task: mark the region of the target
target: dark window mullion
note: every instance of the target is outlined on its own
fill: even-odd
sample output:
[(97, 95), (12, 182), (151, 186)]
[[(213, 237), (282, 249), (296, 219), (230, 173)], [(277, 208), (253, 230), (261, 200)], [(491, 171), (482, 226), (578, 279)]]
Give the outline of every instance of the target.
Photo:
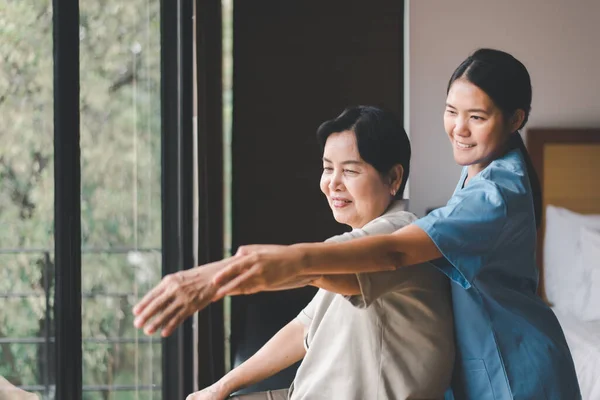
[[(223, 183), (224, 175), (223, 152), (223, 142), (222, 29), (222, 9), (221, 0), (196, 0), (196, 63), (198, 100), (197, 111), (198, 143), (197, 147), (198, 161), (198, 199), (199, 203), (198, 240), (198, 263), (203, 264), (222, 259), (224, 251), (224, 208)], [(225, 374), (225, 353), (223, 300), (209, 306), (198, 315), (198, 382), (200, 388), (211, 385)]]
[(81, 314), (81, 224), (80, 201), (80, 128), (79, 99), (79, 0), (53, 0), (54, 89), (54, 139), (55, 215), (55, 301), (54, 305), (56, 329), (56, 399), (78, 400), (82, 398), (82, 352), (81, 341), (82, 337)]
[[(193, 3), (188, 0), (161, 0), (161, 91), (162, 125), (161, 129), (162, 145), (162, 263), (163, 275), (194, 267), (193, 238), (193, 121), (192, 117), (193, 93), (192, 59), (193, 45)], [(193, 389), (193, 330), (192, 321), (188, 320), (170, 337), (163, 340), (163, 399), (172, 399), (185, 398)]]

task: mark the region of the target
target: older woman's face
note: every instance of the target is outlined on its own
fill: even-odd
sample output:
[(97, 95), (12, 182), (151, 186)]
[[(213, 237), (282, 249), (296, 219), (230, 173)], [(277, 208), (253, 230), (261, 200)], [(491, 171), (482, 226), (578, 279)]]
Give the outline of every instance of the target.
[(323, 155), (323, 171), (320, 183), (321, 190), (325, 195), (337, 221), (355, 228), (359, 228), (383, 213), (389, 205), (393, 198), (391, 194), (391, 187), (373, 166), (367, 163), (360, 157), (354, 132), (350, 131), (336, 132), (329, 136), (326, 142)]

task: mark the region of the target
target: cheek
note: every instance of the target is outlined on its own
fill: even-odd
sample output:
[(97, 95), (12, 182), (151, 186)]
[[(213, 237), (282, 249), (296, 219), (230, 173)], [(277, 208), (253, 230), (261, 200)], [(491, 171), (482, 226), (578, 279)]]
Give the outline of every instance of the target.
[(328, 178), (324, 175), (321, 176), (320, 184), (320, 188), (323, 193), (327, 196), (329, 191), (328, 189), (329, 183), (329, 178)]
[(479, 139), (480, 143), (487, 147), (491, 152), (498, 148), (503, 144), (504, 139), (504, 135), (503, 131), (496, 129), (493, 127), (488, 127), (488, 129), (482, 130)]
[(354, 198), (357, 209), (361, 214), (370, 214), (372, 209), (377, 208), (381, 202), (385, 199), (389, 191), (382, 183), (369, 181), (357, 185), (353, 185), (353, 187), (347, 187), (348, 190)]
[(447, 117), (444, 117), (444, 126), (445, 132), (449, 135), (451, 135), (454, 125), (451, 119)]

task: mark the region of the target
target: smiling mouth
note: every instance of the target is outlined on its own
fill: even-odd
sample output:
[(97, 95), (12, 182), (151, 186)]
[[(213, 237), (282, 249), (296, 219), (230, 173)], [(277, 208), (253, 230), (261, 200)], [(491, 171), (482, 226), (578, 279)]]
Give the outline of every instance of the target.
[(455, 142), (457, 147), (461, 148), (462, 149), (467, 149), (471, 148), (475, 146), (474, 144), (467, 144), (456, 141)]
[(332, 205), (336, 208), (342, 208), (350, 204), (351, 202), (350, 200), (340, 199), (332, 199)]

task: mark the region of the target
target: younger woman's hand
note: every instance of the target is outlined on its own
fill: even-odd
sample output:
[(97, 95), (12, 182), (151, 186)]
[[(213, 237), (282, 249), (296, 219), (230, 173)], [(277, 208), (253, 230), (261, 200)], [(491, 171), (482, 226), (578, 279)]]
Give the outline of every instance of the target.
[[(300, 246), (258, 245), (242, 246), (231, 262), (214, 276), (213, 282), (218, 289), (215, 298), (218, 299), (226, 295), (249, 294), (267, 290), (277, 290), (280, 286), (285, 286), (300, 276), (306, 261), (305, 255)], [(305, 284), (309, 283), (315, 277), (309, 277)]]

